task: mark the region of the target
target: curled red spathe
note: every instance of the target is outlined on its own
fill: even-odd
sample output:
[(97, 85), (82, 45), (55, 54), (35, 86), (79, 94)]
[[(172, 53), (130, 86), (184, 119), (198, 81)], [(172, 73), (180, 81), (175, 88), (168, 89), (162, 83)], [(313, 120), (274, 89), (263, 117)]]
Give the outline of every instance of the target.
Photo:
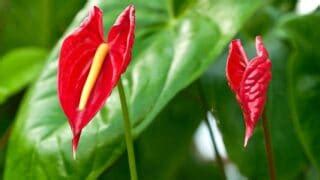
[(264, 45), (260, 36), (256, 36), (256, 54), (258, 55), (249, 61), (240, 41), (241, 40), (233, 40), (229, 47), (229, 54), (227, 60), (226, 71), (226, 75), (229, 85), (232, 90), (236, 95), (237, 100), (240, 105), (243, 112), (245, 123), (246, 130), (245, 135), (244, 146), (246, 146), (248, 141), (252, 135), (255, 127), (257, 123), (263, 112), (267, 97), (267, 92), (270, 80), (271, 80), (271, 62), (267, 51)]
[[(90, 122), (95, 115), (102, 107), (116, 85), (121, 75), (126, 69), (131, 60), (132, 47), (134, 42), (135, 20), (135, 9), (133, 5), (129, 5), (118, 17), (114, 24), (110, 29), (107, 38), (104, 38), (103, 29), (103, 14), (101, 10), (95, 6), (77, 29), (67, 36), (63, 42), (60, 53), (58, 69), (58, 96), (63, 110), (67, 117), (73, 133), (73, 150), (76, 151), (81, 133), (82, 129)], [(86, 80), (95, 54), (98, 47), (103, 43), (107, 43), (109, 47), (109, 51), (104, 60), (101, 70), (90, 95), (85, 109), (81, 111), (77, 110), (80, 99), (82, 89)]]

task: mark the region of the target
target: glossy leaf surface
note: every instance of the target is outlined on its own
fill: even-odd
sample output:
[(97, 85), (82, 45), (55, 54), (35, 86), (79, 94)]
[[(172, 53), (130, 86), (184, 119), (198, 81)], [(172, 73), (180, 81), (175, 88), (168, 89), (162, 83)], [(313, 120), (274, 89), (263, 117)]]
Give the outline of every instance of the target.
[(44, 61), (48, 54), (46, 50), (41, 48), (25, 47), (26, 48), (21, 48), (11, 51), (2, 57), (0, 57), (0, 104), (6, 100), (7, 98), (16, 93), (23, 88), (28, 84), (35, 80), (40, 73), (42, 68), (44, 64)]
[[(171, 100), (167, 106), (158, 114), (154, 121), (139, 137), (135, 143), (135, 150), (137, 161), (139, 179), (143, 180), (147, 180), (151, 179), (155, 180), (172, 179), (180, 179), (174, 177), (179, 175), (180, 168), (184, 167), (194, 162), (189, 162), (189, 151), (194, 150), (192, 147), (193, 143), (193, 135), (204, 116), (203, 110), (201, 105), (199, 105), (199, 95), (197, 90), (197, 86), (194, 84), (183, 90)], [(121, 158), (108, 170), (99, 179), (115, 179), (119, 180), (130, 179), (127, 155), (123, 154)], [(219, 178), (218, 168), (212, 168), (211, 160), (209, 168), (202, 171), (210, 172), (210, 178)], [(188, 170), (191, 175), (197, 174), (197, 172)], [(199, 161), (196, 157), (194, 161)], [(200, 161), (198, 167), (201, 164)]]
[[(123, 79), (132, 121), (134, 135), (138, 136), (152, 121), (155, 117), (174, 95), (197, 78), (205, 71), (243, 24), (260, 5), (262, 1), (215, 0), (193, 1), (188, 1), (188, 5), (176, 15), (171, 1), (155, 1), (137, 0), (132, 2), (136, 8), (137, 26), (136, 43), (131, 64)], [(5, 179), (29, 178), (56, 179), (64, 178), (71, 179), (87, 178), (94, 179), (113, 164), (116, 159), (123, 153), (125, 145), (121, 111), (117, 91), (113, 92), (104, 108), (99, 112), (95, 118), (83, 131), (81, 143), (87, 146), (80, 146), (78, 150), (78, 159), (73, 162), (70, 150), (71, 133), (67, 121), (61, 110), (57, 99), (56, 84), (57, 63), (59, 43), (50, 56), (48, 64), (41, 76), (25, 100), (18, 117), (9, 144), (5, 174)], [(94, 2), (89, 3), (79, 14), (71, 25), (70, 30), (79, 25), (93, 4), (98, 5), (104, 12), (104, 26), (109, 27), (118, 14), (128, 5), (128, 1), (111, 0)]]
[(320, 36), (319, 31), (320, 25), (315, 23), (320, 21), (320, 13), (318, 12), (312, 13), (314, 14), (299, 17), (297, 16), (292, 16), (282, 21), (280, 28), (280, 33), (291, 45), (292, 49), (294, 52), (290, 57), (290, 63), (288, 64), (289, 88), (289, 95), (294, 117), (293, 120), (296, 130), (296, 131), (308, 157), (317, 170), (318, 178), (320, 174), (320, 158), (319, 154), (320, 150), (319, 138), (320, 116), (317, 110), (320, 105), (320, 53), (318, 49)]

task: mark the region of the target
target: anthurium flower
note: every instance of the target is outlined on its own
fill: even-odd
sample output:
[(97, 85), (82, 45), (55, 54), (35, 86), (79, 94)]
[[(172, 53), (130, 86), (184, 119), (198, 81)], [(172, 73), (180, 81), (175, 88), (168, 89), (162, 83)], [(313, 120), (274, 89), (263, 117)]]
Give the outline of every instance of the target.
[(240, 41), (241, 40), (233, 40), (229, 47), (229, 54), (227, 60), (226, 70), (226, 74), (229, 86), (236, 95), (236, 98), (242, 109), (245, 122), (246, 131), (245, 134), (244, 146), (246, 146), (248, 141), (252, 135), (255, 127), (258, 121), (262, 114), (266, 102), (268, 85), (271, 79), (271, 62), (267, 51), (264, 45), (260, 36), (256, 36), (256, 50), (257, 56), (249, 61)]
[(73, 133), (73, 153), (77, 148), (82, 129), (88, 124), (95, 115), (103, 106), (106, 100), (116, 85), (121, 75), (126, 69), (131, 60), (132, 47), (134, 42), (135, 20), (135, 11), (134, 6), (130, 5), (121, 13), (109, 31), (107, 38), (104, 38), (104, 34), (102, 18), (102, 12), (98, 7), (94, 7), (88, 16), (76, 30), (66, 37), (62, 44), (59, 60), (58, 71), (58, 94), (61, 106), (67, 117)]

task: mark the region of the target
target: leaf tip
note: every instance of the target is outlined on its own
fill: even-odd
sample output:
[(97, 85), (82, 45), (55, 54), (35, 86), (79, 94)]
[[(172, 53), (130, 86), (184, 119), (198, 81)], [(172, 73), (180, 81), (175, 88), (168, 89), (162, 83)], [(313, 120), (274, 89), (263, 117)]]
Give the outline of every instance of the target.
[(245, 149), (247, 147), (248, 139), (250, 138), (246, 137), (245, 136), (244, 145), (243, 145)]
[(72, 150), (73, 156), (73, 160), (76, 160), (76, 151), (73, 147), (73, 152)]
[(79, 133), (74, 135), (72, 141), (72, 149), (73, 159), (76, 160), (76, 155), (79, 141), (81, 133), (82, 132)]
[(246, 128), (246, 129), (244, 141), (244, 148), (246, 148), (249, 140), (251, 137), (253, 133), (253, 129), (249, 127)]

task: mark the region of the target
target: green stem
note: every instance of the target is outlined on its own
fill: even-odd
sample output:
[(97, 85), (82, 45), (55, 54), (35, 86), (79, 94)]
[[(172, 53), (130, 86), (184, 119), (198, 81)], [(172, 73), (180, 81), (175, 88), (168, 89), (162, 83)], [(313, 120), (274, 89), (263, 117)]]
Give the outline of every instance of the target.
[(174, 19), (174, 14), (173, 5), (173, 1), (171, 0), (167, 0), (166, 4), (167, 2), (168, 14), (170, 18), (170, 19)]
[(224, 165), (222, 158), (217, 148), (217, 144), (216, 144), (214, 136), (212, 127), (211, 126), (207, 115), (206, 114), (205, 122), (209, 132), (212, 143), (216, 157), (217, 161), (222, 177), (222, 179), (226, 179), (226, 177)]
[(216, 157), (217, 162), (219, 167), (222, 178), (223, 179), (225, 180), (226, 178), (225, 170), (223, 161), (221, 156), (217, 148), (217, 144), (216, 144), (214, 135), (213, 130), (210, 124), (210, 122), (208, 118), (207, 112), (210, 112), (209, 106), (207, 103), (204, 93), (203, 88), (199, 79), (197, 83), (198, 85), (198, 90), (202, 107), (204, 111), (205, 115), (205, 122), (209, 132), (213, 147)]
[(138, 180), (137, 175), (134, 150), (133, 144), (133, 140), (131, 131), (131, 127), (130, 123), (128, 107), (127, 105), (126, 98), (122, 82), (122, 81), (121, 77), (118, 84), (118, 89), (120, 98), (123, 115), (124, 124), (125, 132), (125, 137), (126, 141), (127, 149), (129, 164), (131, 179), (132, 180)]
[(265, 145), (266, 152), (268, 163), (269, 171), (269, 175), (271, 180), (275, 180), (276, 178), (276, 174), (273, 155), (271, 144), (271, 140), (270, 133), (268, 127), (268, 122), (266, 112), (264, 109), (262, 116), (262, 123), (264, 135)]

